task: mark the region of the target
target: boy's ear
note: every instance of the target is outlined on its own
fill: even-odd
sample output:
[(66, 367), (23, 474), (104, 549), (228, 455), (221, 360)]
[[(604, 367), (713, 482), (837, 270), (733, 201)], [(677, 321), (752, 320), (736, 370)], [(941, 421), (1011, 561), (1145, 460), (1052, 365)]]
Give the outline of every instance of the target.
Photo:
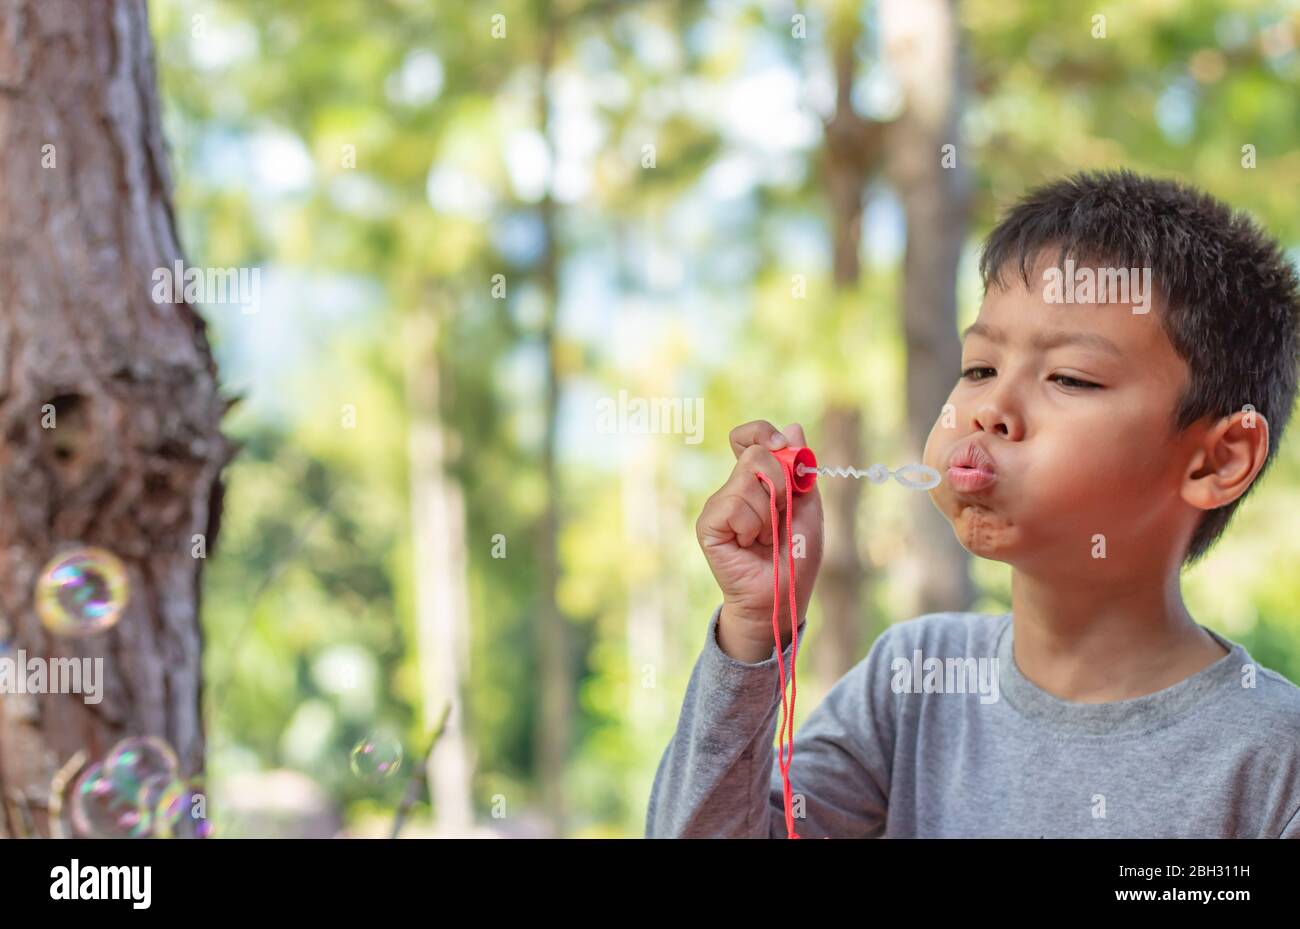
[(1204, 510), (1210, 510), (1231, 503), (1246, 492), (1267, 459), (1270, 438), (1269, 427), (1265, 416), (1249, 408), (1219, 419), (1208, 426), (1199, 442), (1183, 487), (1182, 496), (1190, 504)]

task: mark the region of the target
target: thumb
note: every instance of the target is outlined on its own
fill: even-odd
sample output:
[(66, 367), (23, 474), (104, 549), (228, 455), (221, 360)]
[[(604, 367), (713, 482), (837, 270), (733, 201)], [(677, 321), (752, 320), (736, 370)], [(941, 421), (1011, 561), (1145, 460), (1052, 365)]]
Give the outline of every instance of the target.
[(792, 446), (802, 446), (806, 445), (806, 440), (803, 428), (799, 423), (792, 423), (780, 431), (789, 439)]

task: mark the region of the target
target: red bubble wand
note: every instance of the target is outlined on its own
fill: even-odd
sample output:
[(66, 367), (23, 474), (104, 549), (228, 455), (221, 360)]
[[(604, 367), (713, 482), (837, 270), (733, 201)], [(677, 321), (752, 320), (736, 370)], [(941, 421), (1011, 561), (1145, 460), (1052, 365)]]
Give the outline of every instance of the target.
[[(782, 718), (779, 730), (778, 763), (782, 777), (787, 839), (802, 838), (795, 832), (789, 771), (793, 755), (793, 718), (797, 687), (795, 676), (798, 642), (798, 624), (792, 543), (793, 497), (811, 491), (818, 475), (860, 478), (865, 477), (877, 484), (883, 483), (892, 475), (897, 482), (912, 489), (930, 489), (941, 481), (936, 469), (920, 464), (906, 465), (892, 472), (879, 463), (861, 471), (854, 468), (819, 468), (811, 448), (787, 446), (773, 451), (783, 469), (786, 498), (786, 544), (789, 579), (789, 610), (792, 628), (792, 652), (790, 670), (790, 694), (787, 708), (786, 683), (779, 625), (779, 568), (780, 536), (775, 485), (766, 474), (756, 470), (757, 477), (768, 487), (773, 534), (773, 628), (782, 697)], [(788, 723), (790, 741), (788, 754), (784, 750)], [(923, 478), (918, 481), (906, 476), (912, 471)]]

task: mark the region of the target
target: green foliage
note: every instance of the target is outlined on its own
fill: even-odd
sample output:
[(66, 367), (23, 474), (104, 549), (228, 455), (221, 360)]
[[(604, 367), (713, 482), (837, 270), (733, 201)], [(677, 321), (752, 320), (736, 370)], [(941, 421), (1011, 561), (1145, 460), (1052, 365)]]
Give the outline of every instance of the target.
[[(516, 812), (535, 805), (538, 671), (535, 626), (543, 577), (536, 549), (546, 486), (541, 472), (544, 273), (539, 197), (510, 165), (539, 146), (538, 62), (547, 33), (555, 35), (550, 146), (570, 160), (590, 133), (590, 186), (558, 198), (559, 327), (555, 362), (561, 386), (559, 607), (572, 633), (575, 742), (566, 781), (578, 834), (640, 834), (650, 779), (673, 725), (716, 593), (694, 538), (693, 517), (733, 466), (725, 436), (732, 425), (758, 417), (816, 428), (816, 414), (832, 401), (861, 408), (872, 461), (902, 456), (904, 350), (898, 312), (899, 260), (865, 250), (859, 286), (835, 293), (818, 141), (756, 153), (731, 122), (734, 93), (756, 68), (784, 66), (796, 75), (824, 68), (835, 4), (808, 4), (809, 39), (791, 39), (789, 19), (758, 3), (331, 2), (269, 5), (248, 0), (155, 0), (151, 7), (183, 244), (191, 264), (265, 268), (261, 314), (208, 310), (227, 390), (249, 395), (226, 424), (245, 449), (229, 472), (224, 522), (205, 580), (206, 708), (215, 780), (249, 769), (294, 768), (312, 778), (352, 823), (392, 813), (404, 780), (364, 785), (347, 770), (349, 749), (375, 725), (392, 724), (416, 753), (430, 724), (420, 700), (408, 470), (407, 324), (437, 318), (443, 424), (461, 452), (449, 465), (465, 496), (470, 648), (464, 724), (474, 753), (474, 802), (483, 821), (499, 796)], [(1258, 37), (1284, 16), (1272, 3), (1181, 5), (1150, 0), (1068, 11), (1056, 4), (970, 0), (960, 5), (972, 65), (961, 152), (975, 172), (975, 235), (1028, 186), (1073, 168), (1122, 165), (1185, 176), (1258, 215), (1289, 243), (1300, 242), (1300, 221), (1287, 197), (1298, 178), (1297, 55)], [(1300, 580), (1276, 566), (1300, 555), (1292, 530), (1300, 503), (1300, 444), (1293, 437), (1216, 552), (1186, 578), (1192, 613), (1249, 645), (1261, 660), (1300, 681)], [(593, 434), (593, 401), (618, 393), (704, 398), (706, 442)], [(875, 601), (887, 612), (896, 599), (889, 567), (908, 519), (900, 496), (864, 494), (862, 549), (887, 578)], [(730, 196), (713, 168), (745, 153), (764, 171), (786, 158), (796, 170), (763, 175)], [(1010, 595), (1002, 565), (979, 565), (985, 609), (1007, 609)], [(972, 241), (959, 286), (965, 323), (978, 305)], [(876, 49), (862, 42), (858, 69), (877, 74)], [(658, 650), (647, 644), (641, 614), (661, 623)], [(650, 527), (635, 508), (642, 499), (663, 517)], [(1106, 38), (1091, 36), (1093, 12), (1107, 16)], [(1242, 145), (1256, 146), (1257, 167), (1242, 167)], [(494, 274), (508, 283), (504, 300), (490, 291)], [(491, 35), (495, 13), (508, 24), (504, 39)], [(642, 168), (645, 145), (654, 144), (655, 168)], [(354, 408), (356, 428), (340, 425), (344, 406)], [(873, 185), (869, 201), (888, 202), (887, 189)], [(498, 533), (509, 556), (492, 557)]]

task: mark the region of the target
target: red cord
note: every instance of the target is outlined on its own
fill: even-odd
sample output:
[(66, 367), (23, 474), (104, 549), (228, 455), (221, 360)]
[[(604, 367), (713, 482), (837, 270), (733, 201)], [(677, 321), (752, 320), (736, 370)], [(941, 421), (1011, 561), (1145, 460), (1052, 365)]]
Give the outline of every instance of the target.
[[(779, 560), (780, 538), (775, 485), (764, 473), (756, 472), (759, 479), (767, 485), (770, 499), (770, 513), (773, 529), (773, 626), (782, 696), (782, 719), (779, 731), (778, 764), (782, 775), (784, 806), (788, 839), (802, 838), (795, 832), (789, 771), (793, 753), (793, 719), (797, 685), (795, 679), (795, 666), (797, 659), (797, 615), (794, 566), (792, 549), (793, 489), (794, 477), (791, 465), (781, 460), (785, 481), (786, 503), (786, 543), (789, 574), (789, 609), (792, 627), (792, 656), (790, 670), (791, 689), (788, 710), (786, 704), (786, 686), (779, 627)], [(789, 724), (789, 754), (785, 755), (785, 743), (787, 720)]]

